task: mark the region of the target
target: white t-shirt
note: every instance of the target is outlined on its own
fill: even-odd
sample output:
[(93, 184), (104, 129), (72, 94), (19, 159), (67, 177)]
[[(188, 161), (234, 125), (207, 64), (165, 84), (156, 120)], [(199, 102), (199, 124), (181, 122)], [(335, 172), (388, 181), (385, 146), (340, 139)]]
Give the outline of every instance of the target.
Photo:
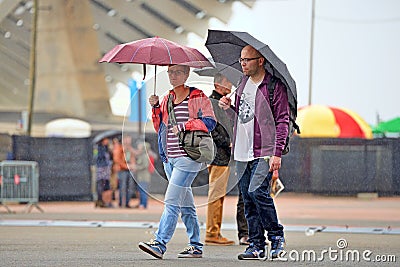
[(254, 160), (253, 146), (254, 132), (254, 119), (255, 101), (256, 93), (261, 82), (254, 84), (252, 80), (248, 79), (243, 92), (240, 99), (239, 106), (238, 119), (236, 135), (235, 143), (234, 156), (235, 161), (249, 161)]

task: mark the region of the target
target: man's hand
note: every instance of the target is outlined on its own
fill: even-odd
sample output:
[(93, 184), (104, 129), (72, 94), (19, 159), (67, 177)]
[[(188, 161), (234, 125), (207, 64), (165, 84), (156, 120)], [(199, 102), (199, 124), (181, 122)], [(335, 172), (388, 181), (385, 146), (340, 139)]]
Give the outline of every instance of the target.
[(218, 104), (221, 109), (226, 110), (230, 108), (231, 104), (231, 99), (225, 96), (224, 96), (219, 100)]
[(152, 107), (156, 107), (155, 106), (159, 105), (159, 96), (155, 95), (151, 95), (149, 98), (149, 102)]
[(280, 169), (281, 165), (281, 157), (273, 156), (272, 156), (270, 160), (270, 168), (269, 170), (270, 172), (277, 171)]
[(272, 180), (275, 181), (278, 179), (279, 179), (279, 172), (280, 171), (277, 170), (273, 171)]

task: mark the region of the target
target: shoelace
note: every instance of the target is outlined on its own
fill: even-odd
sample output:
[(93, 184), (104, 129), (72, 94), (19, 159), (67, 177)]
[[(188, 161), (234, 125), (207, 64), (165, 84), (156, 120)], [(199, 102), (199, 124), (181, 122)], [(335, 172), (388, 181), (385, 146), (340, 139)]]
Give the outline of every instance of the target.
[(185, 252), (194, 251), (195, 249), (195, 247), (193, 246), (189, 246), (185, 248), (184, 251)]
[(159, 245), (159, 242), (155, 240), (151, 239), (149, 243), (148, 241), (148, 245), (152, 246), (155, 245)]

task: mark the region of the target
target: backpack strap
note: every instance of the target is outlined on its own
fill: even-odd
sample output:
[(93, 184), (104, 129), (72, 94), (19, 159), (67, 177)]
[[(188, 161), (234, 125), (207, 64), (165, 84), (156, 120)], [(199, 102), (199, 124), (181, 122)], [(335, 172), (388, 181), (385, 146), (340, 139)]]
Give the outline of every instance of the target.
[[(172, 94), (169, 94), (168, 99), (167, 106), (167, 110), (169, 115), (169, 119), (170, 119), (172, 125), (175, 126), (177, 125), (176, 117), (175, 115), (173, 103), (173, 98)], [(178, 134), (178, 138), (180, 143), (183, 144), (185, 133), (183, 132), (179, 132)]]
[(173, 102), (173, 98), (172, 94), (169, 94), (168, 98), (167, 107), (168, 112), (170, 121), (171, 121), (172, 125), (177, 125), (176, 118), (174, 111)]
[(290, 117), (289, 116), (290, 122), (291, 120), (293, 124), (293, 128), (296, 130), (297, 134), (300, 134), (301, 133), (299, 125), (294, 121), (296, 120), (294, 120)]
[[(173, 124), (171, 125), (177, 125), (176, 118), (174, 111), (173, 97), (172, 94), (169, 94), (168, 97), (167, 105), (167, 109), (171, 123)], [(197, 88), (194, 87), (189, 87), (189, 97), (193, 90)]]
[[(173, 124), (171, 125), (177, 125), (176, 118), (174, 111), (173, 97), (172, 94), (169, 94), (168, 99), (167, 105), (167, 109), (171, 123)], [(201, 107), (200, 107), (197, 114), (197, 118), (199, 118), (201, 119), (203, 115)], [(189, 98), (192, 91), (196, 89), (195, 87), (189, 87), (190, 91), (189, 94)]]
[[(271, 78), (267, 86), (269, 94), (270, 106), (272, 113), (274, 112), (273, 109), (273, 103), (272, 105), (273, 100), (274, 90), (278, 80), (279, 79), (275, 76), (271, 76)], [(292, 117), (293, 116), (289, 116), (289, 120), (293, 123), (293, 127), (296, 131), (299, 135), (300, 133), (300, 128)]]
[[(274, 114), (273, 105), (273, 99), (275, 87), (277, 83), (278, 79), (277, 77), (273, 76), (271, 76), (270, 81), (268, 83), (267, 87), (269, 94), (269, 98), (270, 106), (272, 113), (273, 114)], [(274, 119), (275, 121), (275, 118)]]

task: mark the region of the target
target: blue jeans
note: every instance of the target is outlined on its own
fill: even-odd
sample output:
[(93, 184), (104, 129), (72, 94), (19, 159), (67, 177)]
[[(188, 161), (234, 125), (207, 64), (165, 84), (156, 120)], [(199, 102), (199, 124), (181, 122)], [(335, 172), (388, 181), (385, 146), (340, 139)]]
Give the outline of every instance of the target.
[(187, 157), (180, 157), (178, 158), (169, 158), (167, 163), (164, 163), (164, 168), (169, 182), (166, 190), (164, 202), (164, 209), (162, 214), (157, 232), (155, 233), (156, 239), (161, 245), (161, 248), (165, 253), (166, 249), (166, 245), (172, 237), (176, 227), (179, 215), (185, 225), (187, 234), (189, 238), (189, 245), (194, 246), (201, 250), (203, 245), (200, 241), (200, 229), (191, 186), (200, 169), (202, 164), (194, 161)]
[(144, 206), (142, 207), (147, 208), (148, 198), (148, 182), (147, 182), (141, 181), (143, 182), (138, 182), (138, 189), (140, 197), (140, 200), (139, 205)]
[(130, 179), (132, 179), (129, 170), (122, 170), (118, 172), (119, 186), (119, 206), (123, 207), (128, 206), (130, 201), (131, 195), (130, 187), (131, 181)]
[(258, 248), (263, 249), (266, 244), (265, 232), (266, 230), (269, 241), (274, 236), (283, 236), (284, 234), (282, 225), (278, 223), (277, 215), (273, 200), (270, 194), (270, 182), (272, 178), (272, 172), (269, 172), (269, 164), (263, 159), (256, 159), (249, 162), (236, 162), (236, 167), (239, 180), (239, 185), (243, 198), (245, 210), (245, 215), (249, 229), (249, 242)]

